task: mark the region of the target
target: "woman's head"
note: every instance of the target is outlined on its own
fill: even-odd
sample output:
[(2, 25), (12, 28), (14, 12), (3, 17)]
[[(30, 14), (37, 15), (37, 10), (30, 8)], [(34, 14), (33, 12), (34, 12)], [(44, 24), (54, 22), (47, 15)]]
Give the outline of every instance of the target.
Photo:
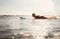
[(35, 13), (32, 13), (32, 16), (35, 17)]

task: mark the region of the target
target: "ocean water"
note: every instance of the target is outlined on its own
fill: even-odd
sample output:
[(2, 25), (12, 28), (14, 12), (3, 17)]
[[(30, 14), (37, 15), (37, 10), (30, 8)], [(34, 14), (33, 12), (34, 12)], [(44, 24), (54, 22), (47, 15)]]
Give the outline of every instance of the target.
[(31, 16), (25, 15), (22, 15), (18, 16), (0, 16), (0, 37), (4, 37), (12, 34), (17, 34), (22, 32), (22, 33), (26, 32), (27, 33), (31, 33), (33, 35), (34, 39), (44, 39), (44, 35), (45, 37), (48, 33), (53, 32), (51, 33), (59, 32), (60, 30), (59, 31), (60, 25), (60, 18), (56, 19), (57, 20), (51, 19), (35, 19)]
[[(44, 35), (45, 36), (49, 33), (55, 31), (57, 31), (60, 25), (60, 18), (56, 19), (57, 20), (51, 19), (34, 19), (30, 17), (27, 17), (26, 15), (26, 19), (21, 19), (21, 24), (20, 25), (22, 26), (23, 30), (27, 31), (32, 32), (32, 33), (36, 38), (34, 39), (44, 39)], [(24, 15), (24, 17), (25, 17), (25, 16)]]

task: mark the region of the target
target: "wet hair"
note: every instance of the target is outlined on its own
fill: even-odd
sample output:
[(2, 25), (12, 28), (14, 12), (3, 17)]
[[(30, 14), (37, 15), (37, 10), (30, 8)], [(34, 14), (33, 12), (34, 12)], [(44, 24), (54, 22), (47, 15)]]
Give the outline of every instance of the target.
[(35, 17), (36, 16), (35, 13), (32, 13), (32, 16)]

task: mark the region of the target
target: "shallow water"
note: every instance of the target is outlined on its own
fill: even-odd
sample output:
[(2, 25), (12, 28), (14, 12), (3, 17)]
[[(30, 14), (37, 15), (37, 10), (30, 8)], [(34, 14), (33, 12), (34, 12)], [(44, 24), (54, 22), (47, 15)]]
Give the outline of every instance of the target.
[[(51, 19), (38, 19), (40, 20), (33, 19), (30, 17), (31, 18), (26, 17), (26, 19), (20, 19), (21, 23), (20, 25), (22, 26), (23, 30), (28, 31), (33, 33), (31, 34), (35, 34), (33, 35), (37, 37), (34, 39), (45, 39), (43, 37), (47, 35), (47, 33), (54, 31), (55, 29), (59, 27), (60, 23), (59, 18), (57, 20)], [(24, 15), (24, 17), (25, 17), (25, 16)]]
[[(1, 18), (0, 16), (0, 21), (1, 19), (0, 24), (0, 31), (3, 31), (1, 30), (5, 31), (6, 29), (7, 32), (5, 34), (0, 32), (0, 34), (4, 34), (0, 36), (1, 37), (3, 37), (5, 35), (6, 37), (6, 35), (14, 34), (22, 32), (26, 32), (27, 33), (28, 32), (32, 34), (35, 38), (33, 39), (44, 39), (44, 36), (48, 35), (46, 34), (53, 31), (57, 28), (60, 27), (60, 18), (56, 19), (57, 20), (53, 20), (49, 19), (51, 20), (47, 19), (40, 19), (38, 20), (34, 19), (30, 16), (13, 16), (4, 18), (3, 17)], [(24, 18), (19, 18), (22, 17)], [(8, 33), (9, 34), (7, 34), (7, 33)]]

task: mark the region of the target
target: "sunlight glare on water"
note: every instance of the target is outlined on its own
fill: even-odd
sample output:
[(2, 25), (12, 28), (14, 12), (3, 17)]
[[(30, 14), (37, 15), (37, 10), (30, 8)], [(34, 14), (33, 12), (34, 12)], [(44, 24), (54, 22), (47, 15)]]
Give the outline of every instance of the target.
[[(32, 19), (28, 19), (28, 18), (24, 20), (21, 20), (21, 23), (23, 24), (21, 24), (24, 29), (28, 30), (29, 32), (33, 32), (32, 33), (35, 38), (36, 39), (43, 39), (43, 37), (47, 35), (47, 33), (51, 30), (52, 26), (50, 24), (51, 22), (49, 20), (45, 19), (38, 19), (40, 20), (36, 19), (38, 20)], [(23, 26), (24, 26), (25, 27), (23, 27)]]
[[(59, 22), (60, 19), (55, 20), (45, 19), (32, 19), (31, 16), (6, 16), (8, 17), (2, 16), (4, 17), (0, 17), (0, 21), (1, 19), (0, 24), (0, 28), (1, 26), (0, 30), (4, 30), (2, 31), (9, 30), (6, 32), (10, 32), (8, 33), (0, 33), (5, 35), (7, 35), (5, 36), (12, 34), (16, 35), (19, 34), (23, 34), (24, 36), (24, 32), (26, 36), (26, 33), (28, 33), (33, 35), (34, 39), (44, 39), (44, 35), (45, 36), (50, 32), (53, 30), (55, 30), (53, 29), (59, 27), (60, 23), (59, 25), (60, 21)], [(2, 34), (1, 37), (4, 37)], [(23, 18), (20, 18), (21, 17)], [(27, 35), (28, 35), (29, 34), (27, 34)]]

